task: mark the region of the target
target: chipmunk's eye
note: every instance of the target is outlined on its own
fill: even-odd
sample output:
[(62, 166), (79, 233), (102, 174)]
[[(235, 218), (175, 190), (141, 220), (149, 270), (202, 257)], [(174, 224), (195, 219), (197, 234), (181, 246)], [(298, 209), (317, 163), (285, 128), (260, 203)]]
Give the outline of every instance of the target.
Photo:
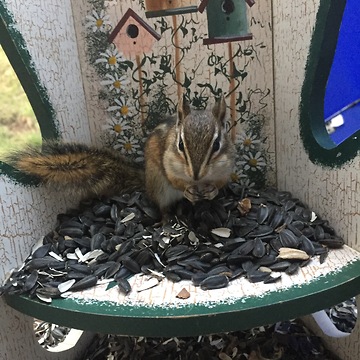
[(181, 152), (184, 152), (184, 144), (182, 139), (181, 136), (179, 142), (178, 147)]
[(214, 142), (213, 145), (212, 151), (215, 152), (217, 152), (220, 148), (220, 137), (217, 137)]

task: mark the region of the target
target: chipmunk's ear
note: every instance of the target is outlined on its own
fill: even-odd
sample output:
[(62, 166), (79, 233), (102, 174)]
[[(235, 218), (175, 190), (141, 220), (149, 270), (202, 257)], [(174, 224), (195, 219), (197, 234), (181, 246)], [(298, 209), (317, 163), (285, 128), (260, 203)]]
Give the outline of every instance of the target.
[(221, 95), (221, 96), (216, 102), (212, 110), (214, 117), (222, 123), (224, 121), (226, 113), (226, 103), (223, 95)]
[(177, 121), (178, 123), (182, 123), (186, 116), (190, 114), (191, 110), (190, 109), (189, 103), (186, 100), (184, 96), (181, 96), (179, 100), (177, 111), (178, 111), (178, 117)]

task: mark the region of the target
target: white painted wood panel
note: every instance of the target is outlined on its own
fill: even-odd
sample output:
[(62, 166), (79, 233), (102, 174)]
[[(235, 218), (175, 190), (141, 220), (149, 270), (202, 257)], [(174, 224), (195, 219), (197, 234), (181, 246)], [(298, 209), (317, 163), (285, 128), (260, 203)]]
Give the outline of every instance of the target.
[[(71, 8), (70, 1), (29, 0), (25, 1), (17, 0), (5, 1), (16, 22), (16, 28), (22, 33), (42, 85), (47, 89), (50, 101), (54, 108), (58, 125), (64, 139), (86, 142), (90, 140), (85, 102)], [(2, 282), (6, 274), (13, 268), (21, 264), (35, 242), (48, 231), (53, 228), (58, 213), (63, 211), (69, 206), (77, 203), (76, 199), (65, 199), (60, 193), (43, 188), (25, 187), (12, 181), (5, 175), (0, 175), (0, 278)], [(0, 305), (0, 359), (66, 359), (77, 358), (78, 352), (84, 348), (84, 343), (74, 351), (61, 354), (50, 354), (37, 345), (32, 329), (32, 319), (24, 316), (9, 308), (1, 298)]]
[(60, 130), (65, 140), (76, 139), (85, 142), (89, 142), (89, 133), (82, 79), (76, 39), (74, 30), (73, 17), (70, 0), (65, 0), (60, 3), (56, 1), (39, 0), (23, 1), (18, 0), (10, 1), (4, 0), (16, 21), (16, 27), (22, 34), (41, 81), (48, 91), (50, 100), (55, 110)]
[[(331, 170), (312, 163), (304, 149), (300, 136), (299, 125), (299, 113), (300, 95), (305, 73), (305, 67), (312, 33), (319, 4), (319, 0), (309, 2), (305, 0), (286, 2), (278, 0), (273, 0), (274, 57), (275, 89), (275, 111), (277, 180), (279, 189), (291, 191), (295, 196), (303, 200), (316, 212), (330, 221), (330, 223), (352, 248), (360, 250), (358, 231), (360, 223), (359, 192), (360, 170), (358, 157), (340, 168)], [(329, 348), (335, 351), (342, 360), (358, 358), (360, 351), (360, 323), (358, 322), (352, 335), (346, 338), (336, 339), (324, 337)]]

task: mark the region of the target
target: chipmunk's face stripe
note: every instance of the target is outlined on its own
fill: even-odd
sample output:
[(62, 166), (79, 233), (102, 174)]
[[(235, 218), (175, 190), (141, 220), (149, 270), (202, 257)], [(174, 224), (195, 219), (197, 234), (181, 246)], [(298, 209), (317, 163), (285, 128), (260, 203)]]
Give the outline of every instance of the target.
[(222, 147), (222, 136), (221, 129), (217, 129), (214, 133), (213, 138), (210, 144), (208, 152), (206, 157), (206, 161), (203, 162), (202, 167), (203, 168), (210, 164), (210, 163), (219, 153)]
[(221, 140), (220, 136), (216, 136), (218, 137), (214, 140), (212, 148), (212, 152), (213, 154), (217, 153), (220, 149), (221, 145)]
[(208, 145), (208, 151), (204, 155), (200, 162), (192, 161), (195, 159), (190, 159), (190, 166), (192, 178), (196, 181), (200, 179), (205, 175), (207, 167), (211, 161), (219, 152), (221, 148), (221, 132), (217, 129), (216, 129), (211, 140)]
[(186, 146), (184, 142), (184, 136), (183, 129), (182, 126), (178, 134), (177, 139), (177, 148), (179, 152), (180, 155), (183, 156), (187, 164), (188, 162), (188, 158), (186, 148)]

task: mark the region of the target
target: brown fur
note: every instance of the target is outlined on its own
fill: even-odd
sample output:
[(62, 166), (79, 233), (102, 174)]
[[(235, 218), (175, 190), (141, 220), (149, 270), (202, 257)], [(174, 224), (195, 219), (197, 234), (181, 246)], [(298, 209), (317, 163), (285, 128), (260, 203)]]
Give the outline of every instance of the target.
[[(223, 98), (215, 104), (212, 111), (197, 111), (191, 112), (188, 104), (180, 101), (178, 109), (178, 119), (172, 118), (161, 124), (150, 135), (146, 143), (145, 154), (145, 170), (124, 157), (109, 149), (99, 149), (81, 144), (56, 142), (45, 142), (41, 150), (31, 148), (13, 154), (8, 161), (21, 171), (37, 177), (42, 183), (49, 184), (84, 197), (95, 196), (107, 196), (137, 190), (146, 190), (147, 194), (159, 207), (162, 212), (166, 213), (171, 205), (182, 198), (185, 193), (190, 201), (195, 201), (199, 198), (213, 198), (219, 189), (227, 183), (233, 166), (235, 150), (233, 144), (225, 132), (225, 118), (226, 105)], [(214, 145), (216, 138), (218, 145), (214, 151)]]
[(95, 196), (109, 196), (120, 193), (129, 192), (136, 190), (144, 190), (144, 170), (128, 160), (124, 157), (108, 149), (99, 149), (81, 144), (56, 142), (52, 141), (50, 142), (44, 142), (42, 149), (29, 148), (23, 151), (16, 152), (7, 159), (9, 163), (13, 164), (16, 168), (28, 174), (35, 176), (43, 183), (63, 189), (70, 193), (74, 192), (79, 193), (84, 197)]

